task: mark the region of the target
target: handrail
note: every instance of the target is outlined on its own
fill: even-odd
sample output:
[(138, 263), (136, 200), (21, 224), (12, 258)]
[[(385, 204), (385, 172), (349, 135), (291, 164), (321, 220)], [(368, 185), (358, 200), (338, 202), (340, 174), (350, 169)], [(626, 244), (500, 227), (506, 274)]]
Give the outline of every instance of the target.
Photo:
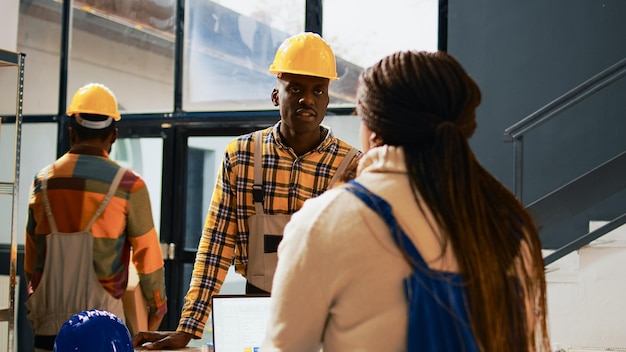
[(544, 259), (544, 267), (554, 262), (568, 254), (586, 245), (612, 231), (618, 228), (626, 223), (626, 213), (619, 216), (608, 223), (597, 229), (588, 233), (569, 243), (548, 255)]
[(571, 107), (614, 82), (626, 74), (626, 57), (608, 68), (589, 79), (548, 104), (511, 126), (505, 129), (505, 141), (513, 141), (529, 131), (548, 121), (549, 119)]
[(618, 155), (553, 191), (526, 206), (527, 210), (532, 214), (536, 224), (540, 229), (565, 220), (578, 214), (590, 206), (614, 194), (616, 189), (622, 189), (626, 187), (626, 150)]
[(553, 117), (592, 95), (626, 75), (626, 57), (584, 82), (510, 127), (506, 128), (504, 132), (505, 142), (514, 142), (514, 193), (520, 201), (523, 201), (522, 193), (523, 161), (523, 136), (524, 134), (546, 122)]
[[(626, 75), (626, 57), (551, 102), (508, 128), (504, 130), (505, 142), (514, 142), (514, 191), (517, 197), (522, 201), (523, 152), (523, 135), (539, 126), (578, 103), (608, 86)], [(622, 214), (607, 224), (576, 239), (559, 248), (554, 252), (544, 258), (544, 265), (548, 265), (570, 253), (590, 243), (594, 240), (604, 235), (626, 223), (626, 214)], [(580, 187), (589, 183), (588, 181), (581, 182), (575, 181), (563, 187), (529, 206), (529, 210), (542, 212), (538, 208), (553, 207), (548, 200), (557, 192), (571, 192), (571, 188)], [(623, 154), (615, 159), (617, 160), (623, 159)], [(593, 176), (599, 172), (592, 171)], [(548, 211), (549, 216), (555, 216)]]

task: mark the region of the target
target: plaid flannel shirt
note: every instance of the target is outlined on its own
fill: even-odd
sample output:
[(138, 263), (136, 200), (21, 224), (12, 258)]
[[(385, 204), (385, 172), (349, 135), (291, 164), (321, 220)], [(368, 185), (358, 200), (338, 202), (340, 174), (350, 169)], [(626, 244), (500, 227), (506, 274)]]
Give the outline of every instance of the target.
[[(227, 145), (209, 209), (198, 249), (190, 286), (186, 296), (182, 314), (177, 330), (192, 334), (197, 338), (201, 338), (210, 312), (211, 297), (219, 292), (233, 259), (237, 273), (246, 276), (248, 235), (248, 217), (254, 214), (252, 188), (254, 181), (254, 149), (253, 132), (241, 136)], [(297, 156), (292, 149), (282, 142), (278, 131), (279, 123), (263, 131), (263, 206), (266, 214), (292, 214), (301, 208), (305, 200), (319, 195), (327, 189), (336, 170), (352, 147), (342, 140), (335, 138), (329, 128), (321, 126), (325, 136), (322, 142), (313, 150), (301, 156)]]

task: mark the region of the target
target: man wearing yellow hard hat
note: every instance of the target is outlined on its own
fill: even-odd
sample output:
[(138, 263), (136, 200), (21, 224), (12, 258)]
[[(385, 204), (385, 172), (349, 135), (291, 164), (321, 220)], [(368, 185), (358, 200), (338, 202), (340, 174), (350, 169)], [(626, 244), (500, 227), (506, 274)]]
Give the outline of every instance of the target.
[(331, 47), (316, 33), (300, 33), (285, 40), (278, 49), (269, 71), (277, 76), (276, 86), (271, 93), (271, 102), (280, 109), (280, 120), (274, 126), (241, 136), (227, 145), (198, 249), (191, 282), (177, 331), (173, 332), (141, 332), (134, 337), (133, 343), (138, 346), (150, 341), (145, 347), (149, 349), (182, 348), (193, 338), (201, 338), (210, 312), (211, 298), (219, 292), (233, 259), (237, 272), (247, 278), (246, 293), (270, 293), (277, 258), (276, 251), (282, 237), (282, 230), (292, 214), (301, 208), (305, 200), (321, 194), (333, 184), (359, 151), (336, 137), (328, 127), (321, 125), (329, 103), (329, 82), (337, 78), (335, 57)]
[(31, 189), (25, 239), (24, 271), (28, 282), (27, 316), (34, 331), (36, 351), (53, 351), (55, 337), (64, 323), (75, 314), (88, 309), (106, 310), (124, 320), (124, 312), (121, 298), (127, 288), (129, 273), (129, 260), (133, 261), (139, 275), (141, 288), (149, 307), (149, 327), (156, 329), (167, 311), (162, 254), (151, 211), (149, 195), (144, 180), (132, 170), (124, 168), (109, 158), (111, 147), (117, 137), (116, 123), (121, 117), (113, 91), (101, 84), (90, 83), (77, 90), (68, 109), (70, 148), (68, 152), (36, 174)]

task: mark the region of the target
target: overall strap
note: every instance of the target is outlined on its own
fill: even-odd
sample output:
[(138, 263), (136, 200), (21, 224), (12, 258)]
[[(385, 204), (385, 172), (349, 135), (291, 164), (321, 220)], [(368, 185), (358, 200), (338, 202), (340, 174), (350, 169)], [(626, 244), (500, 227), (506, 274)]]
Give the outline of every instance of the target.
[(86, 227), (84, 231), (86, 232), (90, 232), (91, 227), (104, 210), (117, 189), (120, 182), (127, 168), (120, 167), (117, 172), (109, 188), (108, 192), (98, 208), (96, 212)]
[(426, 266), (425, 262), (410, 239), (397, 223), (396, 219), (393, 215), (391, 205), (383, 199), (371, 192), (357, 181), (350, 180), (344, 188), (355, 195), (382, 218), (389, 227), (391, 231), (393, 238), (398, 246), (404, 250), (408, 254), (412, 260), (409, 263), (414, 271), (420, 266)]
[(330, 189), (339, 179), (349, 165), (352, 161), (354, 157), (358, 152), (357, 148), (352, 147), (350, 151), (346, 154), (345, 158), (342, 161), (332, 178), (328, 187)]
[(255, 209), (256, 214), (264, 214), (263, 205), (263, 197), (262, 168), (262, 148), (263, 140), (262, 136), (263, 130), (258, 130), (254, 132), (254, 137), (253, 139), (255, 144), (254, 161), (254, 173), (253, 194), (253, 198)]
[(51, 168), (51, 165), (48, 165), (43, 171), (43, 177), (41, 186), (44, 205), (45, 210), (52, 233), (56, 233), (58, 232), (57, 228), (56, 223), (53, 216), (49, 200), (47, 194), (47, 186), (48, 174)]

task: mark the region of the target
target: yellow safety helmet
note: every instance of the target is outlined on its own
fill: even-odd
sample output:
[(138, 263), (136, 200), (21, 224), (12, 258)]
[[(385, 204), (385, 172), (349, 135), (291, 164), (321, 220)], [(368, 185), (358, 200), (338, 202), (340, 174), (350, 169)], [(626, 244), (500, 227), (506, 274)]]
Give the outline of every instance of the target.
[(288, 73), (327, 78), (335, 81), (338, 77), (336, 70), (336, 62), (334, 54), (328, 43), (318, 34), (310, 32), (304, 32), (295, 35), (287, 39), (281, 44), (276, 53), (274, 61), (268, 71), (274, 74), (283, 73)]
[(88, 114), (94, 114), (108, 116), (112, 118), (116, 121), (120, 121), (121, 117), (118, 107), (116, 97), (110, 89), (102, 84), (96, 83), (90, 83), (78, 89), (74, 95), (71, 103), (67, 110), (67, 115), (71, 116), (71, 115), (83, 113)]

